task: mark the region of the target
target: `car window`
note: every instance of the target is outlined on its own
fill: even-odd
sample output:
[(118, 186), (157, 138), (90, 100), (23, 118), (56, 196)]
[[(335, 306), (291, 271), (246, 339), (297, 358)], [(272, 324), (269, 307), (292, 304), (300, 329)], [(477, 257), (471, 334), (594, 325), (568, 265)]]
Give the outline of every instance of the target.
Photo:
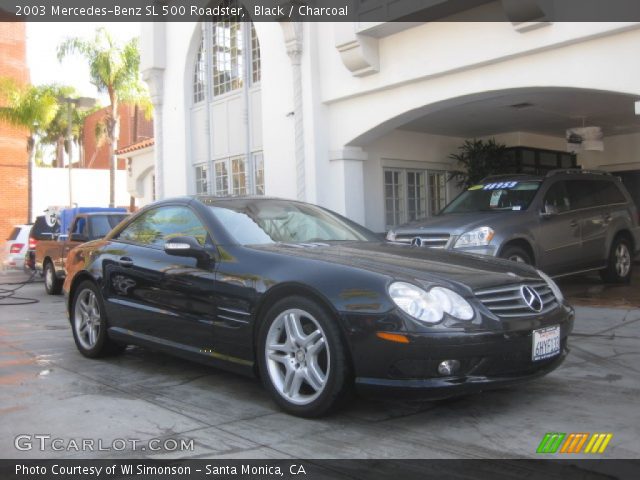
[(19, 235), (20, 229), (19, 227), (15, 227), (7, 239), (7, 241), (12, 241), (16, 239), (17, 239), (18, 235)]
[(599, 205), (608, 205), (613, 204), (626, 203), (626, 198), (618, 186), (614, 181), (606, 180), (595, 181), (595, 194)]
[(116, 226), (124, 219), (128, 216), (124, 214), (122, 215), (96, 215), (91, 218), (91, 239), (97, 239), (102, 238), (105, 236)]
[(86, 226), (87, 222), (85, 217), (79, 217), (76, 221), (74, 225), (74, 227), (72, 233), (79, 234), (86, 234)]
[(568, 211), (571, 209), (571, 205), (565, 181), (560, 181), (553, 184), (546, 193), (544, 200), (544, 211), (547, 213), (560, 213)]
[(120, 240), (151, 246), (163, 247), (166, 240), (178, 236), (185, 236), (194, 237), (201, 245), (205, 245), (207, 234), (206, 229), (194, 213), (186, 207), (178, 206), (168, 206), (153, 209), (145, 212), (140, 215), (115, 237)]
[(592, 180), (567, 180), (567, 188), (572, 209), (579, 209), (597, 206), (597, 199), (595, 194), (596, 186), (596, 182)]
[(219, 201), (211, 208), (215, 216), (233, 238), (240, 244), (247, 245), (267, 244), (276, 242), (295, 243), (326, 241), (375, 241), (375, 236), (361, 227), (337, 215), (315, 206), (293, 202), (276, 200), (259, 201), (235, 202)]

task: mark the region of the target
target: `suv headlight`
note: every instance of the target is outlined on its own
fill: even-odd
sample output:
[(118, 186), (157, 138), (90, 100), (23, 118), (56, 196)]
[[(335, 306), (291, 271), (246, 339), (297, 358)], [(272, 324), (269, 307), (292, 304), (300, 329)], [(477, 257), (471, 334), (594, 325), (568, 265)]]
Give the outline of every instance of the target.
[(392, 242), (394, 242), (396, 239), (396, 234), (393, 230), (389, 230), (386, 236), (386, 240)]
[(493, 238), (495, 234), (494, 230), (486, 225), (464, 233), (458, 238), (453, 248), (480, 246), (487, 246)]
[(474, 315), (474, 311), (470, 304), (457, 293), (447, 288), (441, 287), (434, 287), (427, 291), (409, 283), (401, 282), (394, 282), (389, 287), (389, 295), (394, 302), (399, 308), (412, 317), (427, 323), (437, 323), (441, 321), (446, 313), (460, 320), (471, 320)]
[(540, 276), (547, 284), (556, 298), (556, 300), (560, 303), (564, 302), (564, 297), (560, 289), (553, 279), (543, 272), (539, 270), (536, 271)]

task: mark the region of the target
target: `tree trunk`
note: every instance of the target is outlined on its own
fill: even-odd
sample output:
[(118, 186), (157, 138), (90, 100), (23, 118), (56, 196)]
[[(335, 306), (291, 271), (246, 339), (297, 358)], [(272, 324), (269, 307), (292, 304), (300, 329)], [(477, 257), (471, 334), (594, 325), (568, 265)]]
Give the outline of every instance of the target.
[(118, 106), (117, 101), (114, 101), (111, 106), (111, 118), (108, 124), (109, 126), (110, 150), (110, 202), (109, 207), (115, 207), (115, 176), (117, 164), (116, 152), (118, 148), (118, 144), (120, 121), (118, 111)]
[(35, 157), (35, 139), (31, 136), (27, 138), (28, 166), (28, 195), (27, 218), (27, 223), (31, 223), (32, 219), (33, 211), (33, 177)]

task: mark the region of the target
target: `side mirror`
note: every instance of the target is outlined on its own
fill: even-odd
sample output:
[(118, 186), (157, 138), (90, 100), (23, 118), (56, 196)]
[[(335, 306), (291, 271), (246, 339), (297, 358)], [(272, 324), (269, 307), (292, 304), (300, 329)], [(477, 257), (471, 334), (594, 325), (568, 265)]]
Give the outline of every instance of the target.
[(210, 265), (211, 257), (204, 247), (200, 245), (194, 237), (179, 236), (177, 237), (173, 237), (166, 241), (164, 245), (164, 251), (169, 255), (194, 258), (198, 261), (198, 268), (206, 268)]
[(72, 233), (69, 238), (70, 241), (75, 242), (80, 242), (84, 243), (89, 241), (89, 238), (84, 235), (80, 233)]

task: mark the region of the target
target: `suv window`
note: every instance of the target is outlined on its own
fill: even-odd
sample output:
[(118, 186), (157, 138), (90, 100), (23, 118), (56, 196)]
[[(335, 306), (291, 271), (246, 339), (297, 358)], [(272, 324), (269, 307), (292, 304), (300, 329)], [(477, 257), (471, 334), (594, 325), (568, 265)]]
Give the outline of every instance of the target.
[(601, 181), (595, 181), (595, 192), (598, 204), (601, 205), (609, 205), (613, 204), (626, 203), (626, 199), (617, 184), (613, 181), (608, 181), (605, 180)]
[(571, 209), (571, 204), (565, 181), (560, 181), (553, 184), (546, 193), (544, 200), (544, 211), (547, 213), (560, 213), (568, 211)]
[(582, 209), (596, 206), (598, 204), (595, 193), (595, 181), (591, 180), (567, 180), (567, 187), (569, 195), (570, 204), (572, 209)]
[(20, 228), (15, 226), (11, 233), (7, 239), (7, 241), (11, 241), (16, 240), (20, 232)]
[(205, 244), (207, 233), (205, 228), (195, 214), (188, 207), (171, 206), (167, 207), (160, 207), (146, 212), (139, 216), (115, 237), (121, 240), (144, 245), (162, 247), (167, 239), (178, 236), (185, 236), (194, 237), (201, 245)]

